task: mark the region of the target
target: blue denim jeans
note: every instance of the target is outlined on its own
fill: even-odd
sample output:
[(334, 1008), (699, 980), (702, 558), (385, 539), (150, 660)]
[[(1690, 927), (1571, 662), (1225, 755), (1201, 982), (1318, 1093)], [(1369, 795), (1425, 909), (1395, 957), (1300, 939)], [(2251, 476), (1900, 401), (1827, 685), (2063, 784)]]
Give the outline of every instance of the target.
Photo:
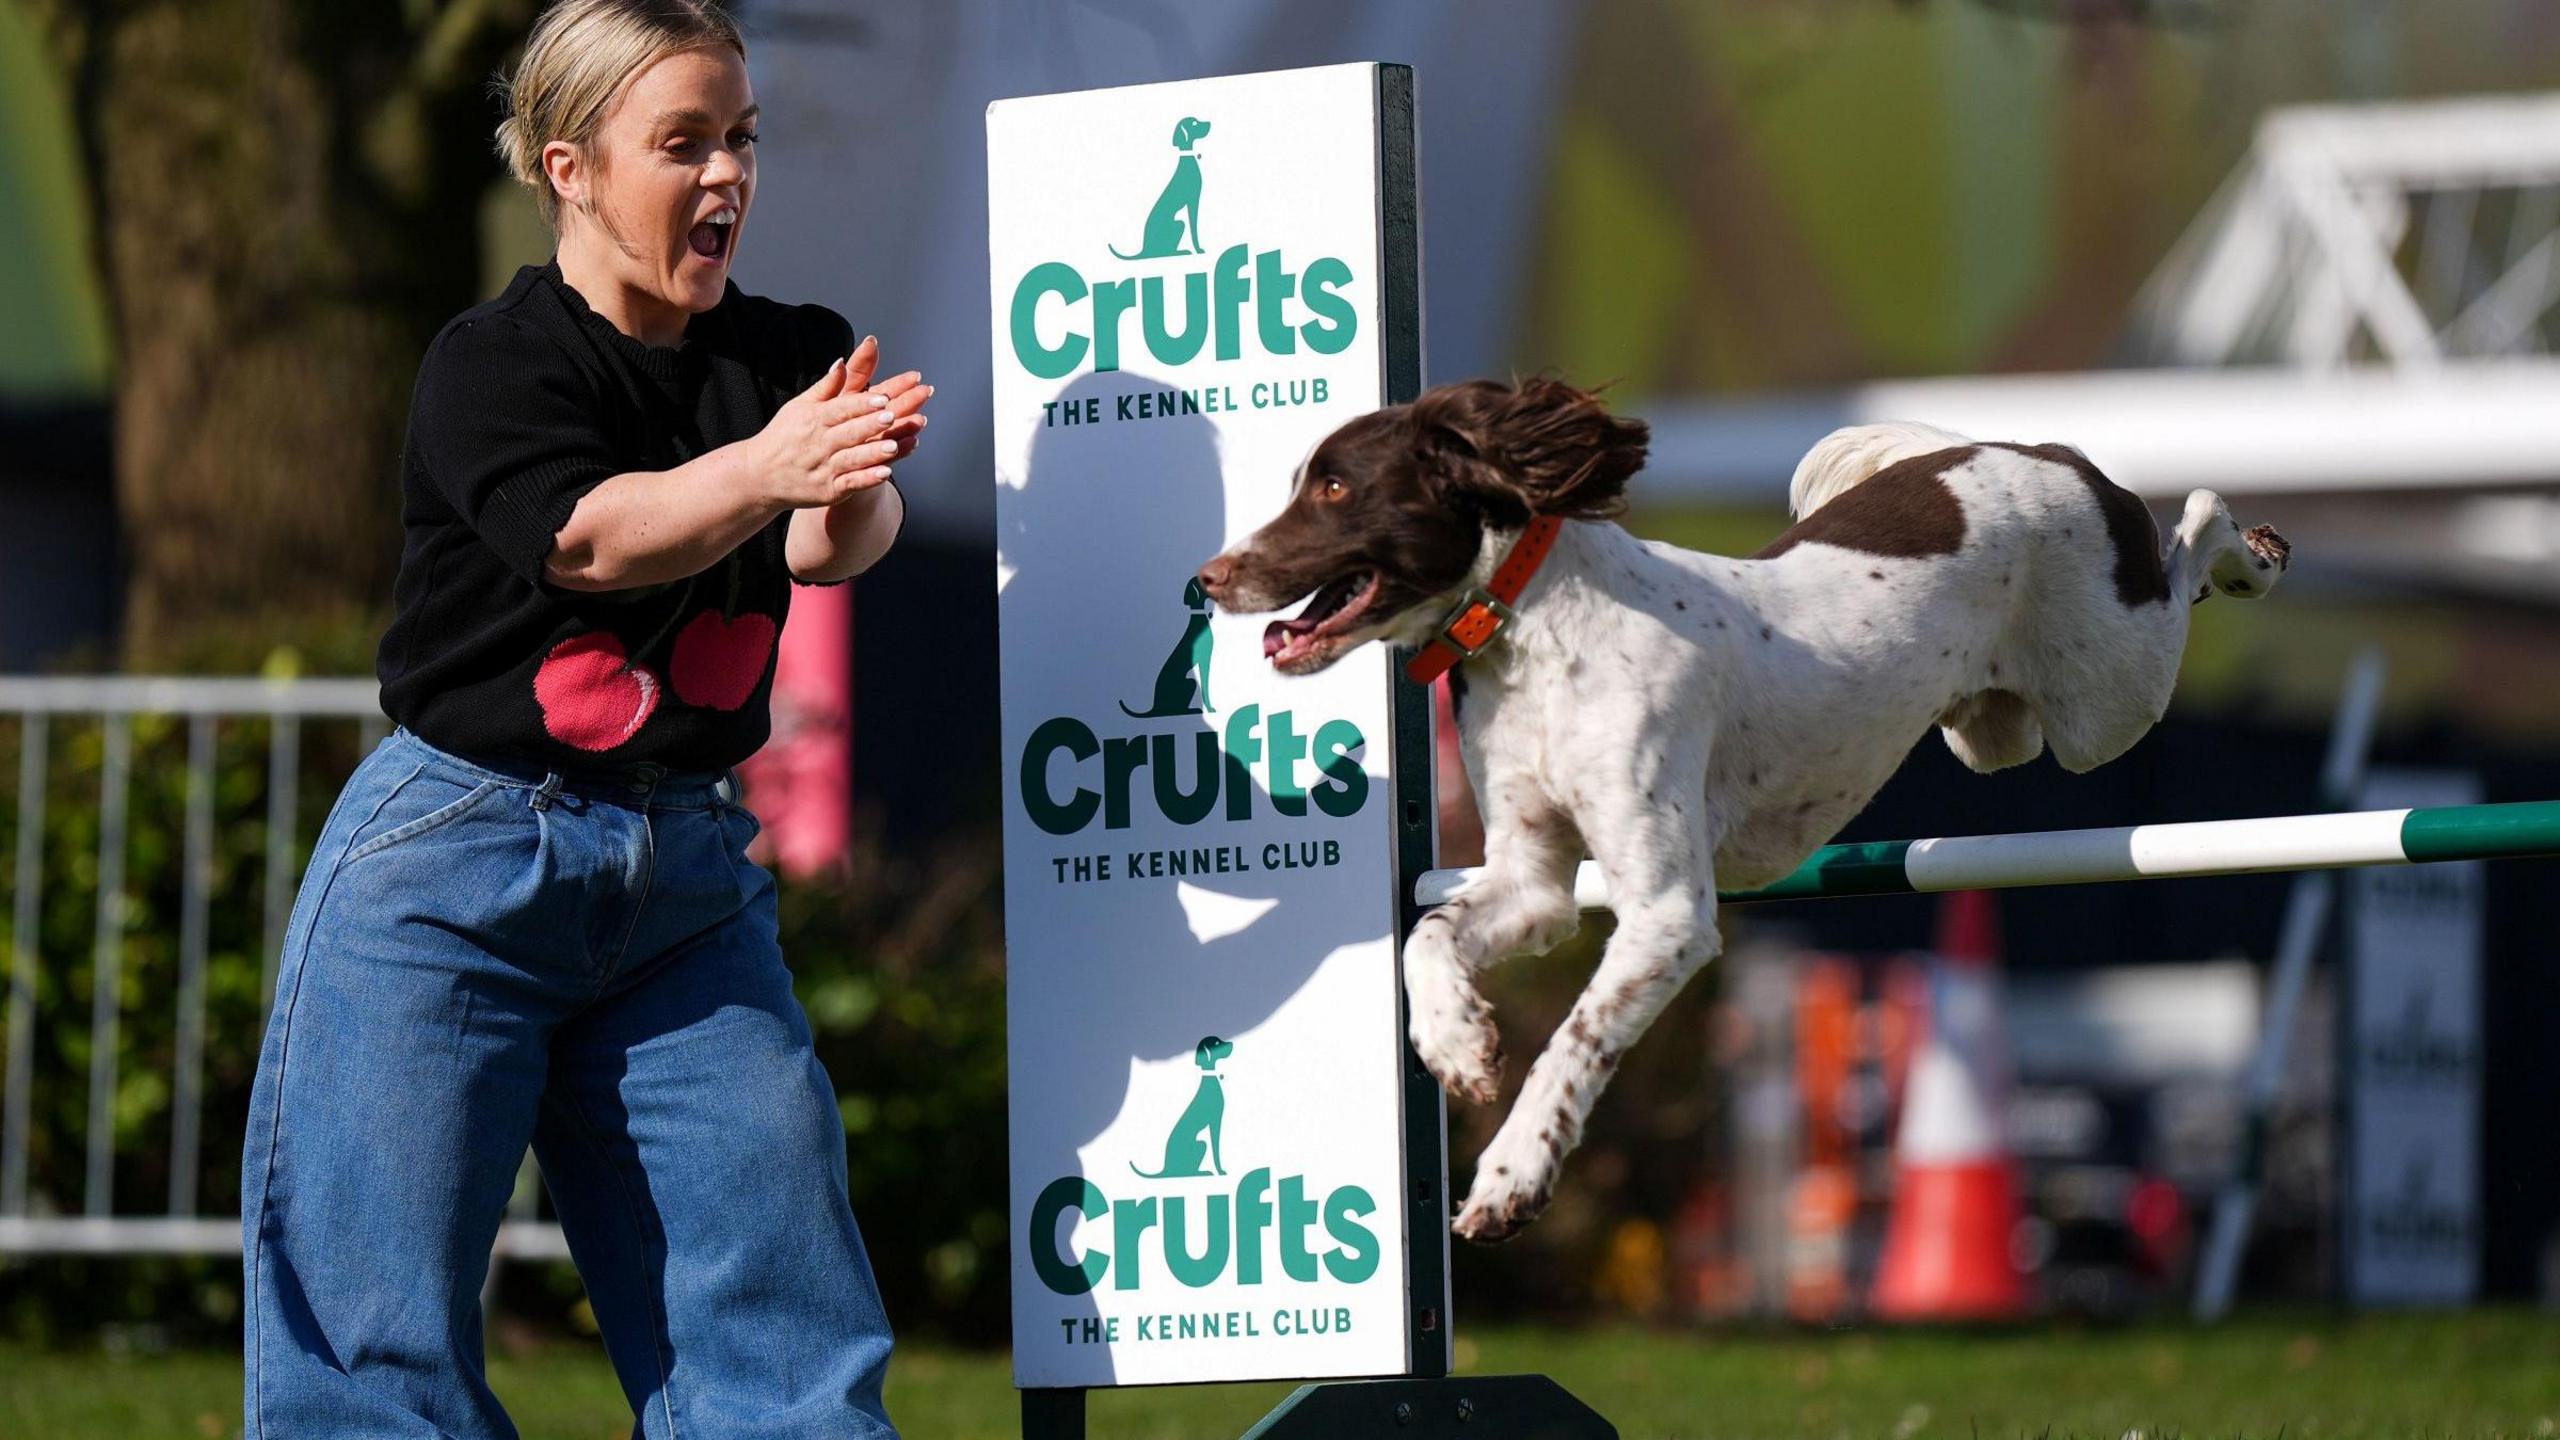
[(322, 827), (288, 929), (251, 1105), (243, 1172), (247, 1440), (409, 1436), (509, 1440), (517, 1433), (485, 1381), (478, 1291), (523, 1152), (531, 1144), (642, 1437), (691, 1440), (892, 1436), (880, 1393), (892, 1340), (847, 1195), (845, 1132), (779, 951), (773, 879), (744, 854), (758, 823), (736, 800), (735, 776), (638, 768), (614, 778), (564, 777), (464, 760), (399, 728), (362, 761)]

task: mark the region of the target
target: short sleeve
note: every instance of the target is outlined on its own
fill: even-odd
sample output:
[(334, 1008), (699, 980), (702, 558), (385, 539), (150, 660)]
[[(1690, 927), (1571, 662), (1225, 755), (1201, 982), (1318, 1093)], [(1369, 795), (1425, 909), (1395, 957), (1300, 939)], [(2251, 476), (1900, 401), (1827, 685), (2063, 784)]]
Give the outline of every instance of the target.
[(457, 325), (440, 336), (421, 364), (409, 426), (412, 468), (517, 574), (538, 585), (557, 536), (581, 497), (618, 472), (604, 429), (600, 396), (563, 350), (502, 314)]

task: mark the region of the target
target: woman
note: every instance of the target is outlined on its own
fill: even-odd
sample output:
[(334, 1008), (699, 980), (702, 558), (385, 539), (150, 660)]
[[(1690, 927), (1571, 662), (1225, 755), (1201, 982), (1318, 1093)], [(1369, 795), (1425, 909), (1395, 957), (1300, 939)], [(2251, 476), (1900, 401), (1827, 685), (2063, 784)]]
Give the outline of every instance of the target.
[(499, 147), (555, 228), (557, 255), (439, 333), (419, 373), (403, 468), (405, 549), (378, 669), (394, 731), (357, 769), (319, 835), (287, 935), (253, 1101), (243, 1175), (247, 1436), (514, 1435), (484, 1379), (477, 1293), (522, 1152), (532, 1144), (642, 1434), (654, 1437), (890, 1436), (880, 1394), (891, 1339), (847, 1197), (844, 1130), (778, 949), (772, 878), (744, 855), (758, 824), (738, 803), (733, 767), (765, 741), (775, 646), (793, 584), (839, 584), (882, 556), (904, 517), (889, 467), (914, 447), (931, 389), (911, 372), (874, 384), (877, 346), (830, 311), (747, 297), (726, 278), (755, 197), (755, 110), (736, 29), (697, 0), (563, 0), (538, 21), (512, 85)]

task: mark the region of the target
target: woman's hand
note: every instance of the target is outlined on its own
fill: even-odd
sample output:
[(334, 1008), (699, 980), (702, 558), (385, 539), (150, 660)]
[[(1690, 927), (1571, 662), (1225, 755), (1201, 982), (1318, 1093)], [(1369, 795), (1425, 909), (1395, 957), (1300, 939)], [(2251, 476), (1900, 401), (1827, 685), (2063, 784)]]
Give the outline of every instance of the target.
[(915, 450), (928, 418), (920, 411), (934, 393), (934, 387), (922, 383), (921, 371), (908, 371), (873, 384), (879, 349), (876, 336), (866, 336), (849, 358), (846, 387), (889, 399), (895, 418), (880, 435), (883, 440), (897, 442), (889, 457), (890, 462), (910, 456)]
[(849, 359), (835, 361), (811, 388), (784, 405), (753, 440), (755, 467), (776, 503), (793, 509), (832, 505), (889, 479), (889, 462), (912, 447), (912, 430), (902, 439), (891, 428), (914, 414), (921, 397), (900, 405), (918, 386), (893, 396), (851, 381), (857, 369), (866, 379), (876, 362), (876, 341), (867, 339)]
[[(872, 384), (878, 353), (877, 337), (866, 337), (844, 364), (843, 390), (876, 397), (886, 407), (866, 413), (890, 416), (874, 438), (862, 443), (865, 461), (858, 486), (822, 506), (807, 507), (792, 516), (786, 540), (786, 558), (796, 579), (829, 584), (865, 571), (886, 552), (903, 526), (905, 502), (895, 487), (883, 485), (893, 462), (913, 453), (928, 418), (920, 412), (934, 392), (914, 370)], [(836, 403), (841, 394), (821, 403)]]

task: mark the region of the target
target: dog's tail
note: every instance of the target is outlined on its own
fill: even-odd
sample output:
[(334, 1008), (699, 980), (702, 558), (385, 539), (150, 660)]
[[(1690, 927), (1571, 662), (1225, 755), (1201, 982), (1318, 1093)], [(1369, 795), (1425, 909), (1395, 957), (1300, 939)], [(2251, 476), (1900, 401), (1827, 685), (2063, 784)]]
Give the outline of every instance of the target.
[(1880, 471), (1900, 461), (1972, 443), (1954, 433), (1918, 422), (1899, 421), (1842, 427), (1830, 433), (1812, 447), (1795, 470), (1790, 486), (1790, 512), (1799, 520)]

